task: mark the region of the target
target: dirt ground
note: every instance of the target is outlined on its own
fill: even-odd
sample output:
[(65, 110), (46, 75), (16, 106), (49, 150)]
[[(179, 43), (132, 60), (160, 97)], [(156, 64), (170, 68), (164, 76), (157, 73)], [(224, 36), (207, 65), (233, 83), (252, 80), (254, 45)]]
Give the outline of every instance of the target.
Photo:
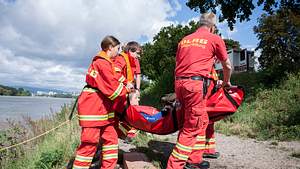
[(235, 136), (226, 136), (218, 133), (216, 137), (217, 141), (217, 149), (221, 154), (220, 158), (215, 160), (209, 160), (211, 164), (211, 168), (222, 169), (237, 169), (241, 168), (250, 169), (300, 169), (300, 158), (292, 157), (292, 153), (300, 153), (300, 142), (283, 142), (261, 141), (257, 141), (253, 139), (242, 139)]
[[(286, 142), (264, 141), (259, 141), (252, 139), (243, 139), (236, 136), (227, 136), (220, 134), (216, 134), (217, 148), (221, 155), (218, 159), (204, 159), (210, 162), (211, 168), (220, 169), (300, 169), (300, 142)], [(159, 141), (153, 140), (148, 143), (149, 151), (152, 151), (152, 157), (161, 159), (163, 166), (165, 166), (168, 158), (176, 141), (177, 134), (174, 134), (166, 136), (153, 136), (166, 141)], [(141, 149), (141, 148), (130, 145), (120, 141), (120, 149), (125, 152), (134, 151)], [(291, 156), (293, 154), (297, 154), (299, 158)]]

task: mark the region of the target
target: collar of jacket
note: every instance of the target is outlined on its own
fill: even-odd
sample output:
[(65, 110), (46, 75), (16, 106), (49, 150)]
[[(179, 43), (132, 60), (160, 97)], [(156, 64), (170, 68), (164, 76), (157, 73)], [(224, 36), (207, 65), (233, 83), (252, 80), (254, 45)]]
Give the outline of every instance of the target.
[(106, 60), (111, 63), (112, 63), (111, 59), (110, 58), (106, 53), (105, 51), (100, 51), (95, 57), (93, 60), (94, 60), (98, 57), (102, 58)]
[(126, 77), (128, 82), (133, 82), (134, 80), (132, 69), (132, 64), (130, 60), (130, 56), (131, 57), (129, 53), (128, 54), (124, 52), (121, 52), (120, 55), (123, 56), (124, 59), (126, 63)]

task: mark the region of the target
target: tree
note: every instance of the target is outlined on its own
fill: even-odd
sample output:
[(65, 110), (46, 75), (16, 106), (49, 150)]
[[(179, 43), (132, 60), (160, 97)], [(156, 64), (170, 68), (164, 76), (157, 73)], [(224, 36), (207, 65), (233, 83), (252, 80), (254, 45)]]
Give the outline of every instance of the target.
[(0, 85), (0, 95), (15, 96), (29, 96), (32, 94), (29, 91), (25, 90), (22, 88), (20, 88), (18, 89), (6, 86)]
[[(189, 8), (202, 13), (209, 11), (216, 13), (217, 6), (218, 7), (220, 7), (221, 13), (219, 17), (219, 21), (221, 22), (225, 20), (229, 21), (228, 22), (228, 26), (232, 29), (237, 19), (241, 22), (246, 21), (244, 20), (248, 21), (250, 16), (251, 16), (252, 12), (255, 8), (255, 6), (252, 1), (246, 0), (224, 0), (226, 1), (220, 0), (189, 0), (186, 4)], [(272, 15), (275, 10), (279, 7), (281, 7), (285, 6), (286, 8), (293, 9), (298, 9), (299, 11), (300, 5), (300, 0), (280, 0), (274, 1), (276, 0), (258, 0), (256, 5), (259, 6), (263, 4), (263, 10), (264, 10), (269, 13), (268, 14)]]
[(173, 25), (167, 27), (163, 27), (158, 34), (154, 36), (152, 43), (146, 43), (143, 47), (143, 55), (141, 58), (141, 67), (142, 71), (148, 78), (152, 80), (156, 80), (164, 74), (169, 73), (167, 74), (173, 75), (174, 70), (175, 66), (175, 59), (178, 42), (185, 36), (193, 32), (198, 28), (198, 24), (192, 20), (188, 25), (184, 26), (180, 25), (175, 26)]
[(227, 50), (234, 49), (232, 48), (240, 49), (240, 43), (239, 42), (232, 39), (224, 39), (224, 40)]
[(280, 8), (275, 14), (271, 15), (263, 15), (259, 20), (259, 25), (254, 28), (255, 33), (260, 41), (257, 49), (261, 49), (261, 55), (258, 59), (262, 69), (277, 73), (281, 72), (292, 72), (299, 71), (300, 63), (300, 11), (287, 8)]

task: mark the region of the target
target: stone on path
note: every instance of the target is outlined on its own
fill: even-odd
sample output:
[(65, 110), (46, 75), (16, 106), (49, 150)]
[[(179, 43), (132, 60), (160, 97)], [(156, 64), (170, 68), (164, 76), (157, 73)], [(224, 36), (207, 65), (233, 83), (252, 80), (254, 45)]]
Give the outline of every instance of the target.
[(123, 154), (123, 161), (124, 169), (157, 169), (154, 166), (147, 157), (144, 153), (134, 152), (127, 152)]

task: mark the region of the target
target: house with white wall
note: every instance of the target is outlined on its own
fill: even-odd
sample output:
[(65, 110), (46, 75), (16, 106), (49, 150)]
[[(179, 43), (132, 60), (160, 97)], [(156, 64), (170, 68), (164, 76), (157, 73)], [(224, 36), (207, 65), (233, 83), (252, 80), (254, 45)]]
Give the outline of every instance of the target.
[[(227, 51), (228, 56), (231, 62), (233, 71), (232, 73), (237, 73), (241, 72), (254, 71), (254, 66), (255, 62), (254, 51), (249, 50), (245, 49), (232, 49)], [(221, 72), (222, 71), (222, 67), (221, 63), (217, 63), (216, 66), (216, 70), (217, 72)]]

